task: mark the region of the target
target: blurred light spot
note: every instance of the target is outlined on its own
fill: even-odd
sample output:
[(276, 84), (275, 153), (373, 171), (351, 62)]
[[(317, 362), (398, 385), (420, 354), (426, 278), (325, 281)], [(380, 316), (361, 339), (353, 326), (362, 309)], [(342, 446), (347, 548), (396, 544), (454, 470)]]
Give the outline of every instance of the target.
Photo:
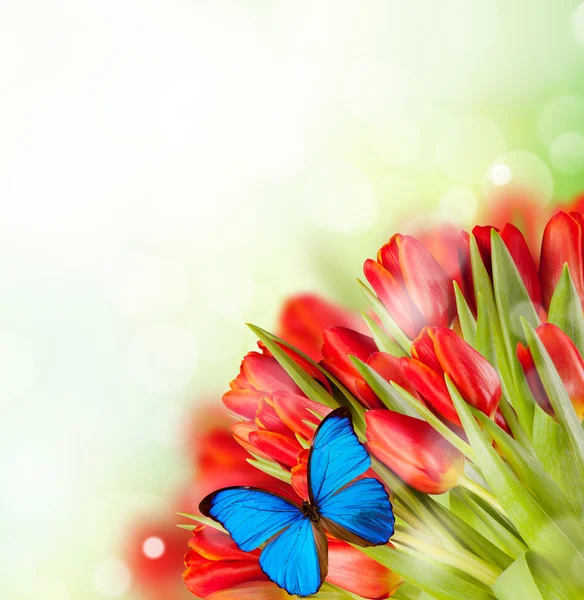
[(551, 144), (561, 135), (568, 132), (573, 132), (584, 135), (584, 97), (577, 95), (565, 95), (555, 97), (545, 105), (538, 115), (537, 124), (538, 133), (543, 143), (547, 145)]
[(160, 558), (164, 554), (165, 550), (165, 543), (161, 538), (154, 536), (148, 538), (144, 541), (142, 549), (144, 554), (146, 557), (154, 560)]
[(553, 141), (549, 149), (549, 155), (552, 165), (558, 170), (567, 174), (575, 174), (582, 170), (584, 166), (584, 137), (578, 133), (570, 132), (561, 135)]
[(380, 59), (372, 58), (359, 61), (350, 66), (345, 76), (344, 93), (345, 106), (348, 112), (355, 117), (367, 123), (379, 124), (394, 120), (404, 111), (409, 94), (409, 88), (406, 76), (398, 67)]
[[(549, 168), (540, 158), (526, 151), (513, 151), (501, 155), (495, 159), (493, 166), (487, 172), (487, 177), (485, 183), (485, 194), (488, 199), (498, 196), (503, 192), (528, 194), (533, 199), (545, 203), (551, 200), (554, 188), (553, 179)], [(499, 169), (500, 165), (504, 165), (508, 170)], [(493, 170), (496, 166), (494, 179)]]
[(194, 339), (191, 334), (184, 330), (172, 325), (153, 325), (139, 330), (130, 344), (128, 351), (128, 368), (130, 376), (140, 385), (149, 391), (162, 394), (172, 393), (181, 390), (190, 380), (194, 372), (197, 360), (197, 347)]
[(0, 363), (2, 367), (0, 370), (0, 388), (2, 391), (0, 404), (11, 402), (16, 398), (20, 397), (23, 393), (29, 389), (34, 379), (34, 363), (33, 354), (29, 346), (26, 341), (17, 336), (10, 333), (0, 333)]
[(118, 559), (108, 559), (97, 565), (94, 572), (94, 586), (103, 595), (110, 598), (118, 598), (125, 594), (130, 588), (132, 581), (131, 573), (126, 564)]
[(507, 184), (511, 181), (512, 175), (511, 169), (505, 164), (500, 163), (492, 166), (489, 171), (489, 178), (495, 185), (499, 186), (503, 186)]
[(154, 440), (163, 446), (172, 448), (180, 446), (184, 440), (185, 432), (185, 423), (187, 420), (187, 412), (184, 408), (174, 406), (169, 404), (165, 404), (156, 411), (152, 418), (152, 433)]
[(455, 223), (465, 224), (471, 221), (477, 211), (479, 203), (479, 197), (469, 188), (458, 186), (453, 186), (446, 191), (440, 198), (440, 209), (444, 218)]
[(475, 114), (468, 114), (449, 119), (442, 125), (438, 133), (435, 147), (437, 164), (451, 177), (465, 183), (476, 183), (482, 181), (485, 171), (497, 156), (505, 150), (505, 140), (498, 126), (491, 120), (481, 115)]
[(377, 207), (377, 200), (372, 185), (364, 173), (352, 165), (343, 163), (337, 163), (324, 166), (314, 174), (305, 185), (304, 194), (304, 202), (306, 210), (314, 224), (321, 228), (341, 233), (366, 229), (371, 223), (375, 215)]
[(152, 317), (170, 317), (178, 313), (187, 303), (189, 287), (188, 276), (183, 266), (173, 261), (161, 259), (157, 257), (150, 257), (135, 253), (125, 254), (121, 252), (116, 254), (115, 258), (105, 267), (102, 278), (102, 289), (109, 303), (122, 313), (146, 315)]

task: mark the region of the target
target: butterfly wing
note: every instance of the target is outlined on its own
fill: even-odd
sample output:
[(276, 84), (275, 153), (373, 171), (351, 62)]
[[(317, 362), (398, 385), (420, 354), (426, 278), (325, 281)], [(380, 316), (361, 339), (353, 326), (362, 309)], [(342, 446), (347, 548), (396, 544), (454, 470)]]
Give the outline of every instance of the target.
[(200, 504), (200, 512), (216, 520), (225, 527), (241, 550), (250, 551), (267, 542), (260, 556), (260, 566), (269, 578), (289, 593), (304, 596), (316, 593), (323, 583), (328, 571), (327, 544), (325, 533), (309, 519), (296, 504), (279, 496), (259, 489), (246, 487), (233, 487), (219, 490), (206, 497)]
[(363, 474), (371, 465), (370, 456), (359, 441), (353, 429), (350, 411), (343, 407), (333, 411), (322, 421), (314, 435), (308, 461), (308, 478), (309, 498), (313, 505), (320, 506), (331, 496), (349, 482)]
[(395, 521), (391, 504), (387, 493), (382, 483), (372, 478), (362, 478), (345, 487), (328, 498), (319, 507), (324, 527), (337, 538), (364, 547), (386, 544), (393, 534)]
[(362, 546), (373, 546), (387, 543), (394, 531), (394, 516), (387, 492), (384, 487), (378, 480), (371, 478), (361, 479), (347, 485), (365, 472), (371, 465), (370, 456), (358, 439), (353, 429), (350, 411), (346, 408), (340, 408), (329, 414), (321, 423), (315, 434), (308, 462), (308, 478), (309, 496), (312, 504), (316, 505), (323, 519), (323, 525), (334, 537)]
[(301, 596), (306, 596), (314, 594), (320, 589), (326, 577), (328, 570), (328, 547), (326, 537), (323, 530), (305, 517), (299, 521), (294, 523), (275, 536), (265, 547), (260, 556), (260, 566), (271, 580), (291, 594)]
[(287, 527), (298, 523), (305, 518), (299, 506), (281, 497), (259, 489), (246, 487), (232, 487), (218, 490), (202, 500), (199, 507), (201, 513), (221, 523), (229, 533), (240, 549), (244, 551), (254, 550)]

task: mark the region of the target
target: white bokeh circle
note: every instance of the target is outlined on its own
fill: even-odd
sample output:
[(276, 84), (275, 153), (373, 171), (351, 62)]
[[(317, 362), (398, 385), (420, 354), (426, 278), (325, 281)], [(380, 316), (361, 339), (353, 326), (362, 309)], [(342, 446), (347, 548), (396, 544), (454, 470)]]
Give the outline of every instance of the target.
[(142, 551), (145, 556), (150, 559), (154, 560), (160, 558), (165, 553), (166, 547), (164, 541), (160, 538), (156, 536), (152, 536), (144, 540), (142, 547)]
[(137, 331), (128, 348), (128, 374), (139, 385), (151, 392), (165, 394), (177, 392), (185, 387), (193, 375), (196, 367), (198, 354), (196, 341), (189, 332), (176, 326), (167, 324), (158, 324), (143, 327)]
[(549, 155), (550, 161), (554, 168), (563, 173), (568, 174), (575, 174), (581, 171), (584, 167), (584, 136), (575, 132), (567, 132), (557, 137), (552, 143), (549, 148)]
[(551, 172), (545, 162), (534, 154), (520, 150), (501, 154), (485, 172), (484, 192), (487, 198), (497, 197), (503, 192), (527, 194), (533, 199), (545, 204), (551, 200), (554, 192), (554, 184)]
[(104, 596), (110, 598), (119, 598), (126, 594), (130, 588), (132, 583), (132, 576), (129, 567), (122, 561), (116, 558), (109, 558), (98, 564), (95, 569), (93, 580), (95, 588)]
[(576, 94), (554, 96), (540, 111), (537, 118), (537, 128), (539, 136), (542, 142), (549, 146), (561, 135), (568, 132), (572, 132), (584, 135), (584, 97)]
[(304, 205), (307, 213), (314, 224), (323, 229), (340, 233), (346, 233), (365, 229), (370, 226), (377, 211), (377, 199), (372, 185), (365, 173), (353, 165), (345, 163), (333, 163), (324, 166), (317, 170), (307, 181), (304, 190)]

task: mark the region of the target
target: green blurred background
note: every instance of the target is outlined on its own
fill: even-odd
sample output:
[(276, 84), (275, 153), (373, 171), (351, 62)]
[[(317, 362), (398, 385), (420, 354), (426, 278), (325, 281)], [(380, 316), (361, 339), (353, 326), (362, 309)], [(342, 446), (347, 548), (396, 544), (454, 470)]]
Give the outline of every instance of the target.
[(355, 307), (360, 303), (354, 281), (363, 263), (396, 229), (449, 220), (460, 226), (473, 221), (483, 196), (518, 185), (543, 203), (569, 198), (584, 187), (584, 4), (565, 0), (366, 0), (362, 2), (307, 0), (176, 1), (0, 0), (0, 417), (0, 596), (8, 600), (138, 598), (121, 550), (129, 518), (161, 508), (193, 477), (180, 437), (188, 409), (205, 400), (218, 400), (253, 340), (243, 321), (273, 326), (279, 303), (292, 291), (312, 289)]

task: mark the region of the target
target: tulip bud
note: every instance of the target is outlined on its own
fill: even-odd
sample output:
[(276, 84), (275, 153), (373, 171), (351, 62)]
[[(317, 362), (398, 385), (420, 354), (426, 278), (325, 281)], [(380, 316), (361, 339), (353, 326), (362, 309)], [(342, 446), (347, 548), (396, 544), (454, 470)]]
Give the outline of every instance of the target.
[(372, 410), (366, 412), (366, 434), (368, 451), (398, 475), (409, 485), (423, 493), (442, 494), (457, 485), (459, 477), (464, 471), (464, 456), (425, 421), (389, 410)]
[[(578, 350), (570, 338), (558, 327), (550, 323), (543, 323), (536, 329), (537, 333), (556, 368), (570, 398), (573, 406), (580, 421), (584, 420), (584, 361)], [(524, 371), (531, 390), (538, 404), (547, 412), (553, 415), (553, 409), (537, 372), (530, 350), (519, 342), (517, 349), (517, 355)]]
[(392, 595), (402, 583), (401, 577), (357, 549), (347, 543), (335, 540), (329, 540), (329, 565), (327, 581), (336, 586), (365, 598), (386, 598)]

